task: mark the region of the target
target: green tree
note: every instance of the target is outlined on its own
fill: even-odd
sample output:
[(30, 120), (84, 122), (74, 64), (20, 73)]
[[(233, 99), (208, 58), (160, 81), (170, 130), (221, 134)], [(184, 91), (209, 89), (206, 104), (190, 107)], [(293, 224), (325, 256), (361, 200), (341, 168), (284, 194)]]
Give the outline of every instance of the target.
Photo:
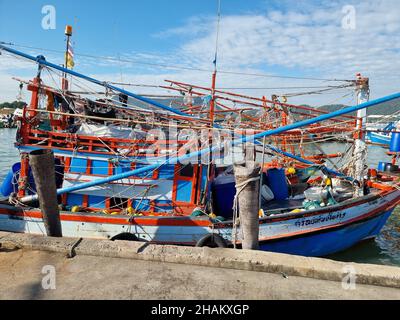
[(7, 108), (15, 109), (18, 108), (23, 108), (25, 106), (25, 102), (13, 101), (15, 102), (5, 102), (0, 104), (0, 109)]

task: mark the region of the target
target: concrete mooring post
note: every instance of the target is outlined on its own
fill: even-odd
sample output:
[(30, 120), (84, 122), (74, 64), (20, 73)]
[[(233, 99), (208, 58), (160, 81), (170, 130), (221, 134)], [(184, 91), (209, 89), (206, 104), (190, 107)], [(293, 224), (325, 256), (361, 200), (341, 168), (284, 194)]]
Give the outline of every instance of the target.
[(55, 168), (54, 155), (51, 150), (34, 150), (29, 155), (29, 160), (32, 170), (39, 200), (40, 208), (42, 212), (47, 235), (53, 237), (62, 237), (62, 231), (59, 210), (57, 196), (57, 191), (55, 175)]
[(243, 236), (242, 247), (244, 249), (248, 249), (255, 250), (259, 249), (259, 203), (260, 181), (260, 172), (261, 168), (259, 164), (255, 162), (249, 161), (244, 163), (235, 164), (234, 169), (236, 185), (236, 199), (240, 217), (240, 228)]

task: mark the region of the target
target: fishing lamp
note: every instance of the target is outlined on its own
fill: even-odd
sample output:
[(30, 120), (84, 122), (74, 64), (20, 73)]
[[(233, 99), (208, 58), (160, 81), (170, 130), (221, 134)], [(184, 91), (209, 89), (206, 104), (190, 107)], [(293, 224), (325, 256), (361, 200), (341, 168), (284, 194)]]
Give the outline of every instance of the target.
[(68, 25), (67, 25), (65, 29), (65, 35), (68, 36), (72, 36), (72, 26)]

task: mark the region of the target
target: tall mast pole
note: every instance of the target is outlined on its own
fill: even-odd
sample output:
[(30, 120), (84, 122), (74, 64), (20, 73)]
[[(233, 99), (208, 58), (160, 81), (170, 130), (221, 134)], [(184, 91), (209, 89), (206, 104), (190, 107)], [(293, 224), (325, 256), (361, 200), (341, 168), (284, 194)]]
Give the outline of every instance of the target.
[[(214, 128), (214, 122), (215, 118), (214, 114), (215, 110), (215, 93), (216, 85), (217, 67), (218, 53), (219, 31), (220, 27), (221, 9), (221, 0), (218, 0), (217, 19), (217, 30), (216, 34), (215, 55), (213, 63), (214, 65), (214, 71), (212, 77), (211, 90), (210, 111), (209, 115), (210, 121), (210, 128)], [(207, 179), (207, 186), (209, 186), (211, 180), (213, 175), (213, 149), (212, 151), (213, 145), (213, 132), (214, 131), (210, 130), (209, 137), (209, 152), (208, 156)]]
[(211, 91), (210, 110), (210, 126), (213, 127), (214, 123), (215, 104), (215, 98), (216, 80), (217, 72), (216, 67), (212, 75), (212, 84)]
[(216, 85), (217, 67), (218, 53), (219, 33), (220, 29), (221, 9), (221, 0), (218, 0), (217, 22), (216, 44), (215, 47), (215, 57), (213, 62), (214, 66), (214, 71), (212, 75), (211, 93), (210, 110), (210, 124), (212, 128), (214, 124), (215, 102), (215, 93)]
[[(360, 186), (356, 188), (356, 195), (359, 196), (363, 195), (363, 189), (365, 173), (365, 169), (367, 153), (367, 147), (365, 141), (365, 134), (367, 115), (367, 110), (368, 109), (364, 108), (357, 111), (357, 122), (355, 136), (355, 144), (353, 157), (354, 159), (354, 178), (360, 182)], [(360, 105), (369, 101), (370, 95), (369, 78), (363, 78), (359, 72), (356, 79), (356, 83), (357, 105)]]
[[(68, 69), (69, 55), (69, 50), (70, 38), (72, 35), (72, 26), (68, 25), (67, 25), (65, 29), (66, 41), (65, 63), (65, 68)], [(65, 73), (63, 74), (62, 85), (62, 90), (67, 91), (69, 87), (67, 77), (67, 73)]]

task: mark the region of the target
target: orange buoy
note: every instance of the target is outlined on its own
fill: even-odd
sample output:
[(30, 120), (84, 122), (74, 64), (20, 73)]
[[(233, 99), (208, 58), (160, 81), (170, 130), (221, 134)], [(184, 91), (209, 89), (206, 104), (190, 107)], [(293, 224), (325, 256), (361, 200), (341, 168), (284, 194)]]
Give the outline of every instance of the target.
[(378, 173), (376, 169), (369, 169), (368, 171), (368, 175), (370, 178), (370, 179), (374, 181), (377, 180)]

